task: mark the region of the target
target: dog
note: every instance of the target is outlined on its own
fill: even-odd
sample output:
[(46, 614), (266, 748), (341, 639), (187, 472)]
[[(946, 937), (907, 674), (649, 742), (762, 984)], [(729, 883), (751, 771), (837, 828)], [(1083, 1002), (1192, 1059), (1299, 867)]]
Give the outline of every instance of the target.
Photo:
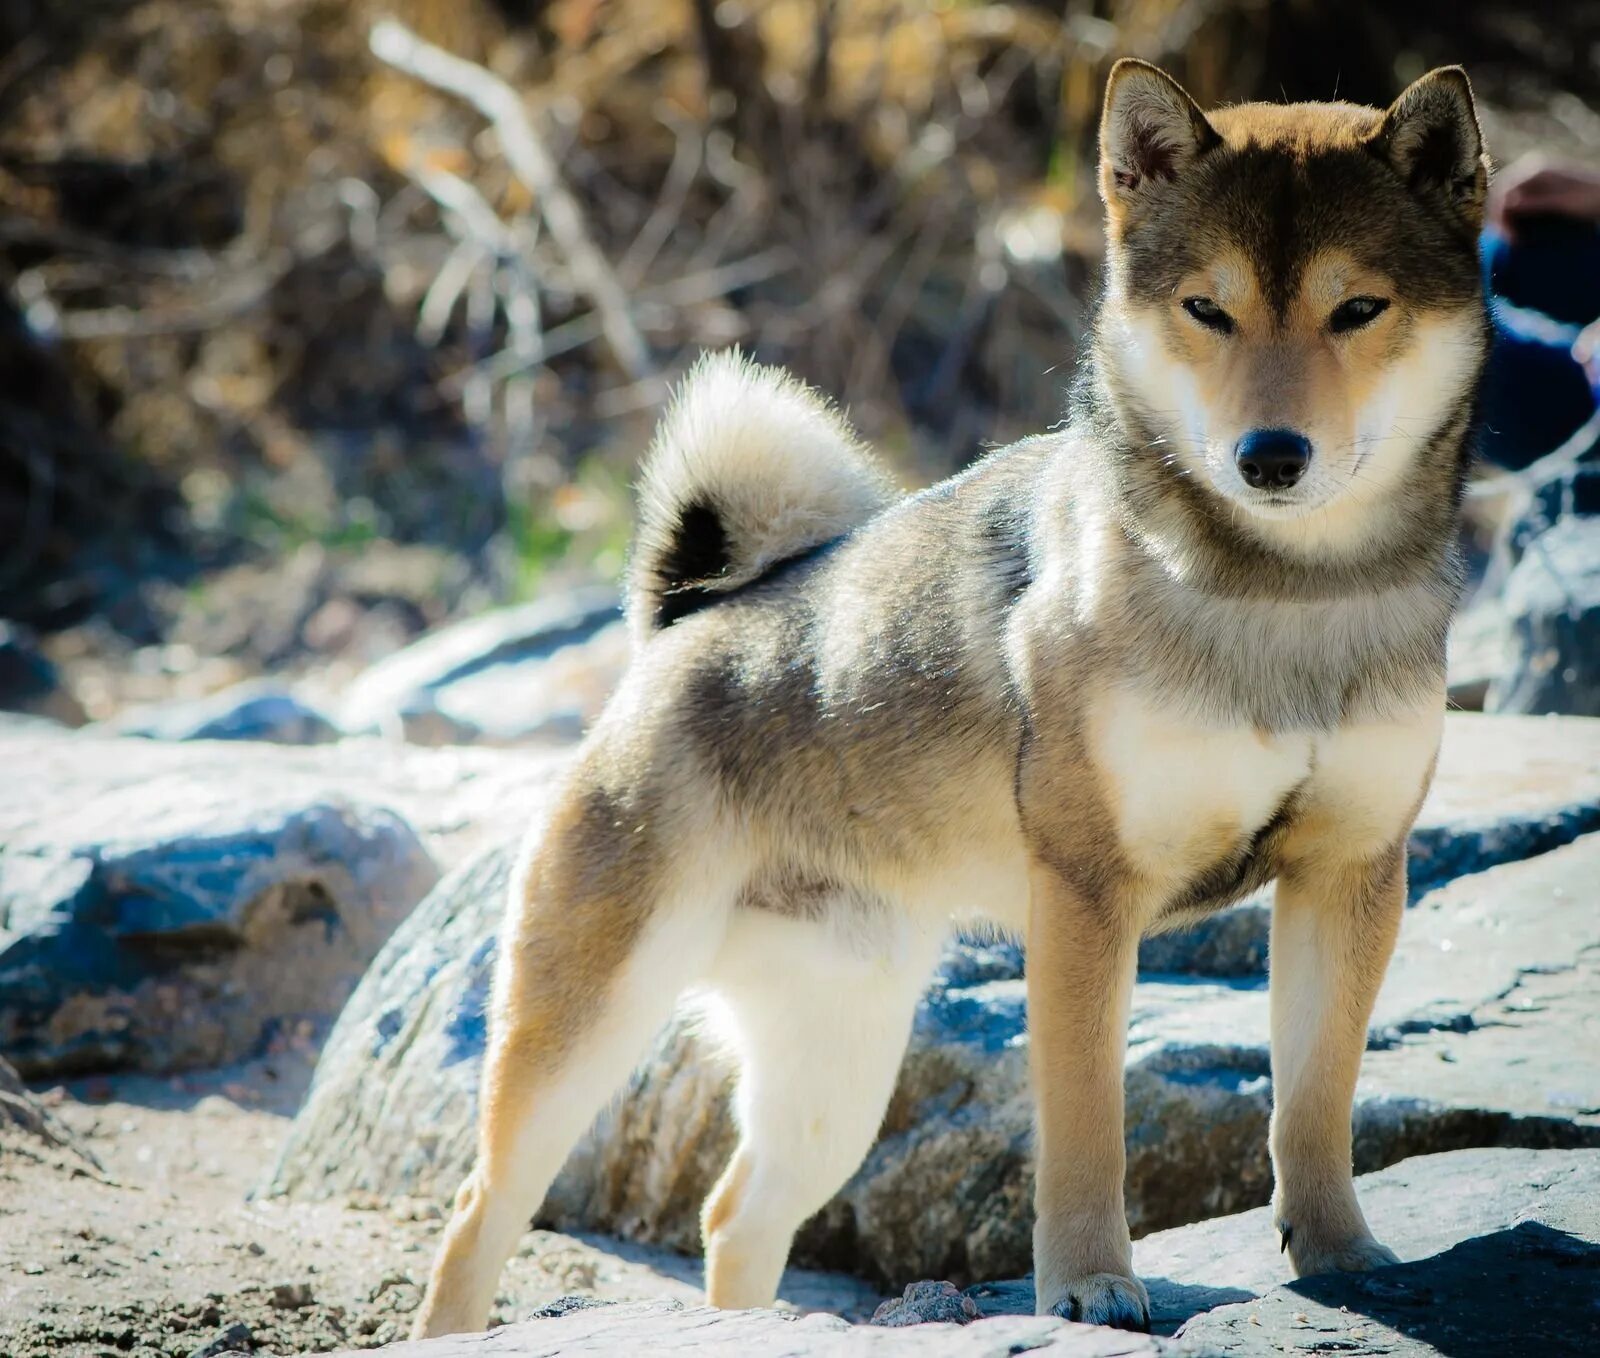
[(1207, 113), (1157, 67), (1124, 59), (1107, 81), (1098, 172), (1108, 235), (1105, 294), (1062, 429), (998, 450), (934, 488), (904, 497), (835, 409), (793, 379), (726, 353), (701, 360), (664, 417), (645, 462), (626, 606), (634, 648), (630, 671), (583, 744), (515, 870), (498, 954), (474, 1168), (460, 1189), (415, 1327), (419, 1337), (482, 1328), (504, 1263), (571, 1148), (687, 990), (717, 994), (737, 1059), (737, 1149), (702, 1210), (708, 1300), (718, 1308), (772, 1304), (795, 1230), (840, 1188), (876, 1139), (924, 983), (951, 928), (976, 919), (1026, 940), (1031, 1072), (1037, 1098), (1035, 1269), (1039, 1313), (1147, 1329), (1148, 1295), (1134, 1274), (1124, 1203), (1123, 1063), (1140, 936), (1193, 921), (1276, 878), (1270, 946), (1275, 1222), (1295, 1271), (1366, 1270), (1397, 1261), (1371, 1234), (1353, 1190), (1351, 1107), (1368, 1021), (1404, 910), (1406, 837), (1431, 777), (1443, 725), (1445, 636), (1462, 578), (1455, 539), (1488, 332), (1476, 254), (1488, 169), (1470, 86), (1460, 67), (1427, 73), (1384, 110), (1341, 103), (1231, 106)]

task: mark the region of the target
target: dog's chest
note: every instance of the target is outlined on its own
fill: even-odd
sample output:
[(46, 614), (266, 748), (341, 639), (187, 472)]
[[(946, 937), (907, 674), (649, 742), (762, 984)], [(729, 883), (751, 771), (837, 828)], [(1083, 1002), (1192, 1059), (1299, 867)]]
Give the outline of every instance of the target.
[(1136, 690), (1110, 689), (1087, 706), (1089, 752), (1114, 821), (1122, 856), (1147, 884), (1157, 909), (1222, 865), (1240, 861), (1269, 827), (1310, 815), (1335, 830), (1339, 852), (1355, 860), (1387, 848), (1406, 833), (1430, 774), (1443, 726), (1443, 693), (1391, 717), (1329, 731), (1270, 732), (1250, 727), (1211, 727), (1153, 702)]
[(1114, 818), (1123, 857), (1159, 893), (1174, 890), (1218, 862), (1238, 854), (1239, 848), (1286, 810), (1289, 800), (1305, 790), (1314, 773), (1317, 737), (1305, 732), (1269, 733), (1246, 727), (1210, 727), (1155, 705), (1131, 690), (1112, 690), (1090, 706), (1090, 751)]

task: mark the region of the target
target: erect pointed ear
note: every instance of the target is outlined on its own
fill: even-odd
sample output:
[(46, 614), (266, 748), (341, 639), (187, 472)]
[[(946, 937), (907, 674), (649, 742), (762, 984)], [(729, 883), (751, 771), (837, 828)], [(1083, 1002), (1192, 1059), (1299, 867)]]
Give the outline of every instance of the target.
[(1449, 210), (1475, 230), (1482, 224), (1488, 176), (1482, 136), (1468, 76), (1459, 65), (1433, 69), (1406, 88), (1387, 111), (1370, 144), (1400, 175), (1412, 192)]
[(1178, 178), (1198, 157), (1221, 141), (1195, 102), (1171, 76), (1146, 62), (1124, 57), (1113, 66), (1108, 79), (1100, 130), (1100, 187), (1105, 204), (1113, 210), (1134, 205), (1165, 182)]

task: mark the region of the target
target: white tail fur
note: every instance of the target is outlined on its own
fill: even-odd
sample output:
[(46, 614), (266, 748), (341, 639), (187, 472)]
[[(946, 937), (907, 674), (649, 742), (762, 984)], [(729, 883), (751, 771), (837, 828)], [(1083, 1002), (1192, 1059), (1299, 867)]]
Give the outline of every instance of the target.
[(629, 612), (637, 636), (666, 625), (711, 594), (730, 592), (750, 583), (778, 563), (838, 537), (870, 518), (896, 496), (891, 480), (835, 407), (821, 394), (778, 369), (758, 365), (732, 350), (703, 356), (687, 376), (662, 420), (642, 466), (638, 529), (629, 575)]

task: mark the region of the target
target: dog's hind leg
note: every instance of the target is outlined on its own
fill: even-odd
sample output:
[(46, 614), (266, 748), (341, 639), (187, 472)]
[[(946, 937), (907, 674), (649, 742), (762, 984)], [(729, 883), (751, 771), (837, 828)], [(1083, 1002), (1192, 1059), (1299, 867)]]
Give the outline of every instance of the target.
[(487, 1322), (501, 1270), (571, 1148), (626, 1077), (685, 989), (702, 975), (722, 940), (740, 874), (735, 849), (687, 831), (669, 858), (660, 846), (668, 839), (639, 831), (640, 811), (579, 782), (564, 795), (525, 867), (514, 875), (495, 979), (490, 1039), (482, 1078), (476, 1163), (460, 1189), (413, 1333), (418, 1338), (482, 1329)]
[(920, 939), (869, 961), (844, 950), (831, 956), (821, 926), (740, 910), (711, 980), (728, 1008), (740, 1070), (734, 1101), (741, 1136), (729, 1165), (705, 1203), (702, 1219), (708, 1301), (721, 1309), (771, 1305), (797, 1228), (824, 1205), (855, 1171), (877, 1137), (906, 1046), (914, 1009), (933, 963), (938, 941)]

